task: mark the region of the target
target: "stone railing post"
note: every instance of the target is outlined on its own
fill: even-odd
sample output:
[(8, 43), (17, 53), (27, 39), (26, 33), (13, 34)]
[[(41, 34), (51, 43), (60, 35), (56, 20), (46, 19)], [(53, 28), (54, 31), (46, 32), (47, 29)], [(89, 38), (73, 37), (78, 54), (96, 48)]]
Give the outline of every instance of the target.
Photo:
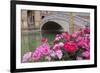
[(72, 12), (71, 11), (70, 16), (69, 27), (70, 33), (73, 33), (74, 31), (74, 17)]

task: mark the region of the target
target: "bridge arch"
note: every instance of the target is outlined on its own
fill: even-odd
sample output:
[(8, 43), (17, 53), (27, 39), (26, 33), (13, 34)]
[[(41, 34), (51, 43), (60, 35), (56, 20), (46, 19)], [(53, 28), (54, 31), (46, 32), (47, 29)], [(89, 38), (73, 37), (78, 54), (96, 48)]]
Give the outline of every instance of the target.
[[(55, 13), (50, 15), (49, 15), (43, 18), (40, 23), (40, 31), (44, 29), (42, 29), (46, 23), (47, 24), (49, 25), (47, 26), (52, 26), (52, 27), (55, 25), (49, 23), (52, 22), (59, 24), (57, 25), (60, 26), (61, 26), (63, 32), (64, 31), (68, 31), (69, 32), (70, 16), (69, 14), (59, 13)], [(74, 16), (74, 24), (79, 26), (83, 28), (84, 26), (85, 28), (85, 26), (90, 24), (88, 20), (85, 19), (78, 16)]]

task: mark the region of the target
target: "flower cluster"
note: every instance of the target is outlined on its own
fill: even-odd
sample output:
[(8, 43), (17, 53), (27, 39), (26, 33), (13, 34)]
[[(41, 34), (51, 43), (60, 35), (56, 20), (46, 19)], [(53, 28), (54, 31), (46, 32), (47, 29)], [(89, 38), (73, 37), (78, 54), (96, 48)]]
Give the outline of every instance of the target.
[(61, 60), (77, 60), (90, 59), (90, 28), (88, 27), (84, 27), (86, 28), (83, 28), (78, 31), (76, 31), (71, 34), (67, 33), (69, 32), (64, 32), (60, 34), (57, 34), (55, 37), (55, 38), (52, 43), (53, 43), (53, 45), (49, 45), (48, 40), (47, 38), (42, 38), (41, 43), (42, 41), (42, 44), (36, 48), (34, 52), (29, 52), (25, 53), (22, 59), (22, 62), (27, 62), (31, 60), (32, 61), (37, 61), (35, 62), (41, 61), (42, 58), (44, 61), (54, 61), (58, 60), (56, 61)]

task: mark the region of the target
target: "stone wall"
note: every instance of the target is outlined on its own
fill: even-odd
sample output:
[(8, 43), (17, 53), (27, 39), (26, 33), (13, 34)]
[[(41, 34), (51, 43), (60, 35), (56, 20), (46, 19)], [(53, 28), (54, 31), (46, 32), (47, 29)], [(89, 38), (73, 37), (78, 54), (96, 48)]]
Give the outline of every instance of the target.
[[(73, 29), (73, 30), (77, 28), (76, 27), (81, 28), (81, 27), (85, 27), (86, 25), (90, 25), (89, 16), (88, 15), (90, 14), (86, 14), (86, 17), (84, 13), (82, 14), (83, 13), (79, 13), (79, 16), (78, 13), (76, 13), (78, 15), (75, 15), (73, 16), (73, 22), (72, 24), (74, 24), (70, 26), (71, 23), (69, 22), (72, 22), (71, 19), (72, 21), (72, 19), (69, 18), (71, 18), (70, 13), (66, 12), (67, 13), (63, 12), (50, 12), (46, 11), (48, 12), (44, 11), (44, 15), (43, 16), (43, 11), (31, 11), (32, 13), (32, 17), (34, 17), (34, 21), (33, 19), (34, 23), (33, 25), (34, 25), (33, 29), (36, 29), (41, 31), (41, 29), (45, 23), (46, 24), (48, 22), (53, 21), (51, 22), (55, 22), (60, 25), (63, 29), (63, 31), (69, 31), (67, 32), (71, 31), (71, 29)], [(21, 25), (22, 29), (29, 29), (28, 23), (29, 25), (29, 23), (27, 19), (28, 19), (28, 14), (29, 16), (28, 11), (29, 10), (22, 10), (21, 13)], [(44, 18), (41, 17), (44, 16)], [(50, 26), (49, 24), (48, 26)], [(75, 27), (73, 27), (74, 25)], [(71, 28), (72, 26), (73, 28)]]

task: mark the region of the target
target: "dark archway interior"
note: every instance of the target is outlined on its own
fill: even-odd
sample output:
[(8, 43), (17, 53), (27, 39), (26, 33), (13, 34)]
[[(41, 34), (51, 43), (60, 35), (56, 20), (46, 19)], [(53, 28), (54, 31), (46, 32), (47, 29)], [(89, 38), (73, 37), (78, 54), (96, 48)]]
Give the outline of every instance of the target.
[(41, 31), (42, 29), (42, 33), (51, 33), (56, 34), (59, 33), (57, 34), (61, 33), (62, 29), (63, 30), (61, 26), (55, 22), (50, 22), (52, 21), (45, 23), (42, 28)]
[(62, 31), (63, 30), (61, 26), (55, 22), (50, 22), (52, 21), (45, 23), (41, 29), (42, 33), (42, 37), (44, 37), (48, 38), (49, 44), (51, 44), (54, 39), (56, 35), (56, 34), (60, 34)]

